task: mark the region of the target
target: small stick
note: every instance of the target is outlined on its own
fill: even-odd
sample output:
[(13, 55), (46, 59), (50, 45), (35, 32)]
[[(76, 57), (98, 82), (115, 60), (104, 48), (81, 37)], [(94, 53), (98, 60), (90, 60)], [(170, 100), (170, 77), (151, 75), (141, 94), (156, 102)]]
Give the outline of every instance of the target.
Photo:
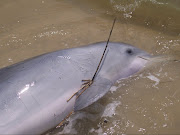
[(71, 111), (62, 121), (58, 124), (59, 125), (55, 127), (57, 128), (61, 127), (66, 119), (68, 118), (72, 115), (73, 111)]
[(79, 90), (72, 95), (67, 101), (68, 102), (81, 90), (86, 86), (82, 86)]
[[(67, 101), (68, 102), (79, 92), (75, 92)], [(79, 89), (78, 91), (82, 89), (83, 88)]]
[(87, 88), (91, 85), (85, 85), (83, 88), (83, 89), (79, 95), (78, 94), (76, 98), (78, 98)]

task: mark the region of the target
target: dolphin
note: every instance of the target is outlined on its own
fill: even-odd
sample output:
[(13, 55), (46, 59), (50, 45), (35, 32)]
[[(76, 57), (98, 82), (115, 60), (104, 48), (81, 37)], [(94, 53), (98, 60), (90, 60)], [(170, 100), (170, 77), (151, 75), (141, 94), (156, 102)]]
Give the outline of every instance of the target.
[(106, 42), (100, 42), (77, 48), (74, 48), (56, 51), (38, 56), (18, 63), (4, 68), (0, 69), (0, 134), (41, 134), (56, 126), (72, 111), (76, 112), (92, 104), (105, 95), (114, 83), (119, 79), (126, 78), (134, 74), (144, 67), (147, 62), (146, 58), (152, 57), (151, 55), (144, 51), (128, 44), (115, 42), (110, 42), (100, 68), (96, 76), (92, 85), (88, 88), (79, 96), (74, 96), (67, 102), (68, 99), (81, 88), (83, 79), (91, 79), (95, 72), (104, 50)]

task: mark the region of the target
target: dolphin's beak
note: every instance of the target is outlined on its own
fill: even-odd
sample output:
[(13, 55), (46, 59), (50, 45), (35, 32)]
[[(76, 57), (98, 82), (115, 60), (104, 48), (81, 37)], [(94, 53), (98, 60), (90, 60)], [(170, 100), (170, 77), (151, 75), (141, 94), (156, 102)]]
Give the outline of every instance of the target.
[(166, 55), (152, 56), (148, 56), (150, 55), (146, 56), (137, 56), (137, 57), (147, 61), (158, 62), (169, 60), (175, 61), (176, 62), (180, 62), (180, 60), (178, 60), (172, 57)]

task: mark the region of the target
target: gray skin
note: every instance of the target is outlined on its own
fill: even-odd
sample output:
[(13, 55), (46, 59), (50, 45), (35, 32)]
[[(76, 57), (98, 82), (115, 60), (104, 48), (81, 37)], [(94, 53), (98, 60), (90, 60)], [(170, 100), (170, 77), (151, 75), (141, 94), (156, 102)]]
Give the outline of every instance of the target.
[(77, 99), (75, 95), (68, 103), (67, 101), (72, 95), (80, 89), (83, 79), (91, 79), (94, 74), (103, 52), (106, 44), (106, 42), (101, 42), (82, 47), (63, 50), (45, 54), (10, 66), (5, 68), (0, 69), (0, 134), (40, 134), (56, 126), (72, 111), (78, 111), (90, 105), (107, 93), (110, 88), (117, 79), (125, 78), (135, 73), (144, 67), (147, 61), (139, 57), (151, 57), (148, 53), (130, 45), (122, 43), (116, 43), (110, 42), (104, 59), (100, 69), (92, 85), (81, 95)]

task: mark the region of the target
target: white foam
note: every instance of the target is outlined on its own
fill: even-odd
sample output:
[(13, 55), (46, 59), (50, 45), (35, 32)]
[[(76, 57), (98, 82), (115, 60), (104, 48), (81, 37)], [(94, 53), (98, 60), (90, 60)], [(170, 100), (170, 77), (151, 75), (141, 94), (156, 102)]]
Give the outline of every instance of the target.
[(114, 92), (119, 88), (117, 86), (112, 86), (110, 89), (111, 94), (112, 93)]
[(121, 104), (121, 102), (119, 101), (114, 101), (114, 102), (107, 105), (102, 115), (102, 117), (111, 117), (115, 114), (116, 108), (117, 106)]
[[(71, 134), (78, 134), (77, 130), (73, 127), (75, 127), (75, 123), (76, 124), (78, 119), (82, 119), (86, 118), (92, 120), (96, 120), (98, 117), (94, 115), (84, 112), (78, 112), (76, 113), (66, 120), (68, 120), (69, 121), (68, 125), (65, 126), (62, 131), (58, 132), (58, 135)], [(93, 132), (93, 129), (90, 131)]]
[(99, 135), (106, 135), (106, 133), (103, 133), (103, 129), (101, 127), (97, 129), (92, 128), (89, 132), (92, 133), (97, 133)]
[(154, 86), (158, 85), (160, 81), (158, 78), (151, 74), (148, 76), (147, 77), (147, 78), (155, 82)]
[(74, 126), (74, 121), (73, 123), (74, 119), (69, 119), (69, 124), (65, 126), (61, 132), (58, 132), (58, 135), (65, 134), (77, 134), (77, 132), (75, 128), (73, 128)]

